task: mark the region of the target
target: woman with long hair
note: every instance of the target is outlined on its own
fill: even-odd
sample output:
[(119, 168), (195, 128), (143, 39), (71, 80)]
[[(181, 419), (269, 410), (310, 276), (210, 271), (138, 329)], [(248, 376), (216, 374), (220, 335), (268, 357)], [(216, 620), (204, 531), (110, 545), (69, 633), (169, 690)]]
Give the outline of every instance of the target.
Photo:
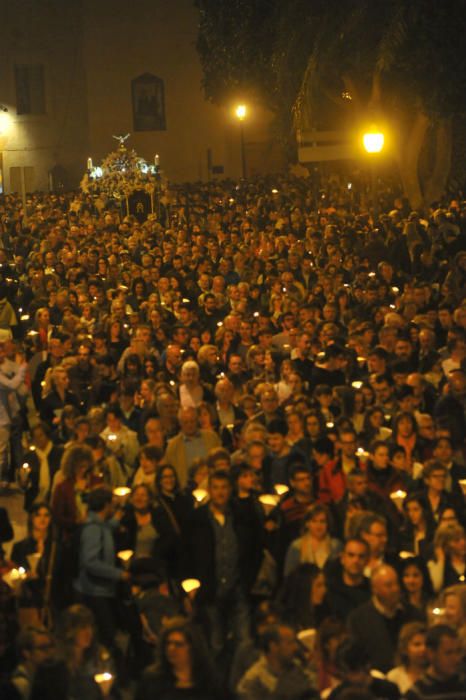
[(108, 323), (107, 338), (109, 353), (114, 361), (117, 362), (120, 358), (128, 344), (125, 329), (123, 323), (119, 318), (111, 317)]
[(129, 501), (125, 508), (124, 514), (120, 522), (118, 538), (118, 549), (128, 549), (134, 551), (133, 558), (150, 558), (157, 562), (161, 559), (161, 540), (155, 512), (152, 492), (147, 484), (142, 483), (133, 487)]
[(406, 558), (401, 560), (400, 573), (400, 579), (402, 591), (402, 597), (404, 602), (416, 609), (426, 618), (426, 611), (427, 605), (432, 599), (434, 594), (430, 577), (425, 560), (417, 556), (408, 556), (406, 553)]
[(101, 691), (94, 678), (97, 673), (110, 673), (114, 676), (114, 664), (109, 652), (99, 644), (96, 634), (95, 621), (92, 613), (85, 605), (75, 604), (64, 610), (58, 623), (57, 636), (57, 642), (66, 665), (70, 674), (70, 686), (72, 690), (71, 697), (80, 697), (92, 700), (97, 700), (102, 697)]
[(75, 394), (69, 390), (69, 378), (67, 368), (61, 365), (48, 369), (43, 383), (45, 383), (42, 394), (43, 398), (40, 402), (39, 407), (40, 416), (43, 421), (50, 425), (58, 425), (60, 422), (61, 415), (66, 405), (79, 409), (79, 401)]
[(225, 695), (218, 690), (215, 671), (212, 665), (205, 641), (197, 627), (183, 620), (179, 620), (167, 626), (162, 635), (158, 651), (158, 657), (156, 663), (145, 670), (136, 694), (136, 700), (177, 700), (183, 698), (190, 700), (221, 700)]
[(322, 569), (329, 558), (334, 558), (341, 549), (341, 543), (336, 539), (331, 537), (330, 532), (329, 512), (325, 506), (317, 503), (311, 506), (304, 519), (302, 536), (291, 543), (286, 554), (284, 573), (286, 577), (301, 564), (311, 563)]
[(297, 629), (306, 629), (318, 627), (324, 619), (330, 615), (330, 609), (326, 599), (327, 588), (325, 578), (321, 569), (314, 564), (301, 564), (285, 578), (278, 600), (282, 613), (283, 619)]
[(425, 644), (427, 629), (423, 623), (417, 622), (412, 622), (402, 626), (398, 639), (397, 657), (398, 655), (399, 665), (387, 673), (387, 680), (397, 685), (400, 693), (404, 696), (414, 684), (424, 673), (428, 664)]
[(27, 536), (13, 545), (11, 559), (15, 566), (24, 568), (27, 573), (27, 580), (23, 583), (18, 601), (20, 623), (25, 624), (38, 624), (46, 612), (43, 607), (50, 604), (51, 600), (44, 600), (47, 584), (47, 577), (52, 576), (48, 583), (55, 583), (53, 576), (56, 561), (56, 550), (53, 546), (52, 519), (51, 511), (48, 505), (44, 503), (38, 503), (33, 505), (28, 517), (27, 528), (28, 532)]
[[(73, 444), (64, 453), (52, 496), (52, 511), (55, 523), (59, 529), (62, 540), (69, 542), (77, 525), (85, 521), (87, 514), (85, 496), (89, 487), (89, 476), (94, 463), (92, 451), (88, 445)], [(60, 476), (61, 480), (57, 481)]]
[(415, 494), (411, 494), (406, 497), (403, 502), (403, 507), (404, 523), (399, 533), (398, 540), (398, 549), (401, 551), (406, 551), (422, 556), (426, 559), (428, 555), (435, 531), (435, 527), (434, 523), (429, 516), (425, 508), (421, 497)]
[(368, 446), (376, 440), (386, 441), (392, 436), (392, 430), (384, 426), (385, 418), (384, 410), (379, 406), (372, 406), (366, 411), (363, 422), (361, 440), (367, 448)]
[(434, 539), (434, 546), (435, 558), (428, 561), (429, 571), (434, 589), (437, 592), (448, 586), (465, 581), (466, 571), (466, 536), (464, 528), (460, 525), (447, 525), (438, 526)]
[(132, 279), (131, 286), (131, 292), (126, 299), (126, 303), (135, 311), (139, 311), (141, 304), (146, 300), (148, 295), (147, 290), (147, 285), (145, 281), (142, 277), (136, 277)]
[(466, 648), (466, 586), (462, 583), (450, 586), (443, 591), (440, 597), (439, 604), (444, 610), (444, 619), (445, 623), (455, 628), (458, 632), (462, 642), (464, 652)]
[(171, 542), (170, 546), (165, 548), (166, 561), (168, 573), (175, 577), (179, 572), (182, 554), (183, 536), (186, 530), (188, 520), (194, 507), (194, 500), (191, 495), (181, 491), (176, 471), (172, 465), (166, 464), (158, 466), (155, 479), (156, 491), (156, 500), (154, 516), (158, 524), (160, 534), (165, 542)]
[(315, 408), (311, 408), (306, 414), (305, 418), (306, 426), (306, 432), (313, 444), (318, 439), (326, 436), (326, 424), (325, 417), (319, 409)]

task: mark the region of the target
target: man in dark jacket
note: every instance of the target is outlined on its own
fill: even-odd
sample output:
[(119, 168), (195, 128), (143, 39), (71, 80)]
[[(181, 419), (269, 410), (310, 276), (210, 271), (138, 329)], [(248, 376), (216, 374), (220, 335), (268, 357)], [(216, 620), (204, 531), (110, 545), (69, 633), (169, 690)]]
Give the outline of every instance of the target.
[(210, 475), (209, 484), (210, 500), (208, 504), (194, 511), (188, 530), (187, 541), (187, 549), (189, 553), (188, 574), (200, 580), (201, 587), (197, 595), (197, 601), (208, 624), (212, 649), (217, 654), (221, 652), (224, 646), (228, 630), (232, 630), (236, 644), (249, 638), (249, 614), (248, 595), (257, 576), (261, 560), (261, 524), (256, 510), (252, 507), (249, 514), (242, 507), (240, 520), (235, 503), (231, 500), (232, 490), (229, 475), (221, 470)]
[(371, 578), (372, 599), (356, 608), (349, 616), (348, 621), (349, 629), (353, 636), (359, 641), (369, 657), (371, 667), (384, 673), (393, 668), (399, 633), (403, 625), (409, 622), (422, 620), (421, 613), (410, 606), (402, 606), (401, 601), (401, 590), (398, 575), (395, 569), (388, 565), (382, 564), (373, 571)]
[(370, 588), (369, 581), (364, 574), (364, 569), (369, 558), (369, 546), (363, 539), (351, 538), (346, 541), (339, 560), (328, 560), (325, 570), (330, 600), (333, 614), (342, 620), (346, 620), (351, 611), (369, 600), (370, 596)]

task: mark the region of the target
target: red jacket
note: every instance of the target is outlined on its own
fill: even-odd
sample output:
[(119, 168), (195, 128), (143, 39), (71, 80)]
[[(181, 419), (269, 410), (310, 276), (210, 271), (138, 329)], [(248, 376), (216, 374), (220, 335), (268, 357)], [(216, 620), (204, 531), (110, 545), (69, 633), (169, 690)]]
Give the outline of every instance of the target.
[(330, 460), (320, 469), (319, 478), (319, 501), (325, 504), (333, 502), (337, 502), (342, 499), (346, 491), (346, 477), (341, 467), (339, 460)]

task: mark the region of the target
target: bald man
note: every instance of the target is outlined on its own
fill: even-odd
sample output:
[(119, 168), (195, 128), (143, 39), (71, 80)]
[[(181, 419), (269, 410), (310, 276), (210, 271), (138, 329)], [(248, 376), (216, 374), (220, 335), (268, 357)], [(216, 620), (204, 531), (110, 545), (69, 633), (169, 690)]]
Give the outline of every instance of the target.
[(401, 601), (401, 590), (398, 575), (395, 569), (390, 566), (384, 564), (373, 570), (371, 578), (371, 599), (354, 610), (348, 618), (348, 624), (351, 634), (363, 645), (370, 659), (371, 667), (385, 673), (395, 665), (395, 655), (399, 633), (402, 626), (410, 621), (422, 621), (422, 616), (414, 607), (403, 605)]
[(165, 462), (174, 466), (178, 476), (181, 487), (186, 486), (189, 469), (195, 459), (200, 458), (205, 459), (212, 448), (220, 446), (221, 442), (217, 434), (212, 431), (199, 429), (199, 424), (197, 410), (193, 407), (186, 407), (180, 409), (178, 413), (178, 419), (180, 427), (179, 433), (168, 441), (165, 456)]

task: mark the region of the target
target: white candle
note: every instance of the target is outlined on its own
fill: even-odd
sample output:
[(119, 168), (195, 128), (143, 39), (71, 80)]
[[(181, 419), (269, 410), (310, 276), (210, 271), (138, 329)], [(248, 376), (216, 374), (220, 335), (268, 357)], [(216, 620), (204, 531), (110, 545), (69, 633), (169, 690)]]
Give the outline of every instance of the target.
[(134, 554), (133, 550), (122, 550), (117, 553), (117, 557), (123, 562), (125, 568), (127, 568)]
[(94, 675), (94, 680), (99, 686), (101, 690), (104, 697), (108, 695), (111, 689), (113, 681), (113, 677), (111, 673), (107, 672), (99, 673)]
[(403, 502), (406, 497), (407, 493), (402, 490), (398, 490), (389, 495), (391, 496), (390, 497), (400, 511), (402, 508)]
[(200, 589), (201, 585), (200, 581), (197, 579), (191, 578), (193, 579), (186, 579), (182, 581), (181, 586), (183, 588), (184, 592), (188, 594), (194, 591)]
[(198, 489), (194, 489), (192, 493), (195, 499), (198, 503), (202, 503), (207, 497), (208, 493), (205, 489), (197, 488)]
[(92, 170), (93, 168), (92, 158), (89, 157), (87, 160), (87, 168), (88, 170)]

